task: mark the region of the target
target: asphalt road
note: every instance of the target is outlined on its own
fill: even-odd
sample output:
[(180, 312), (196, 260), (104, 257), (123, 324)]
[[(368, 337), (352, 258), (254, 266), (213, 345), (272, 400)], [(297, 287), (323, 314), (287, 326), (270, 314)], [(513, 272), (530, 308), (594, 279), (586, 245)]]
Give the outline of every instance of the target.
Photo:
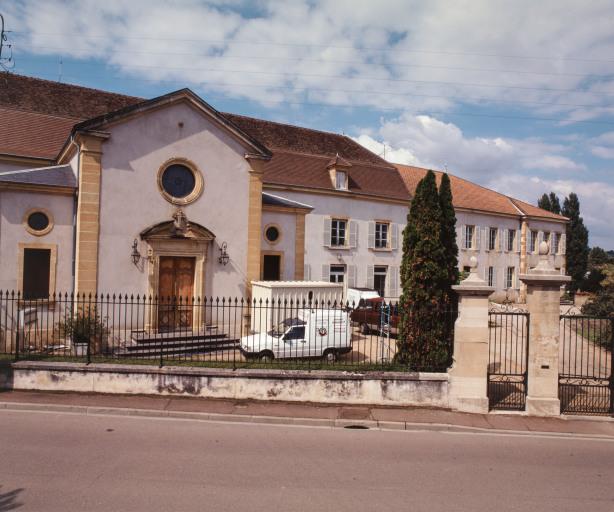
[(203, 422), (187, 420), (14, 411), (0, 411), (0, 511), (118, 511), (122, 510), (165, 511), (388, 511), (573, 511), (614, 511), (614, 440), (556, 436), (362, 430)]

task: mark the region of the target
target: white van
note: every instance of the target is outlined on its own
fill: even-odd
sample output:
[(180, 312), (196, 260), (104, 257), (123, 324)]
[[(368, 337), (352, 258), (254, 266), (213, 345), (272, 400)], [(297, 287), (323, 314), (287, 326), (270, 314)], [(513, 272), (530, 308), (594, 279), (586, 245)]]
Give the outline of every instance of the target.
[(348, 288), (347, 293), (347, 303), (348, 309), (353, 309), (357, 308), (362, 305), (361, 301), (365, 301), (371, 299), (380, 298), (380, 297), (377, 291), (367, 288)]
[(241, 352), (248, 358), (257, 358), (263, 361), (269, 361), (275, 358), (287, 359), (321, 357), (330, 362), (336, 362), (338, 355), (350, 352), (352, 348), (350, 322), (348, 313), (342, 310), (330, 309), (321, 309), (311, 310), (307, 309), (298, 311), (296, 317), (288, 318), (266, 333), (257, 333), (241, 338), (240, 347)]

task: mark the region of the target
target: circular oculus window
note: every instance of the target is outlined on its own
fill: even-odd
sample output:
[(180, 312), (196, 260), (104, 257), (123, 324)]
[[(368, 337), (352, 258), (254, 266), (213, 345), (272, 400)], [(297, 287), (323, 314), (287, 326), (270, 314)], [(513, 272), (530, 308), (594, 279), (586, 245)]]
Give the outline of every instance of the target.
[(26, 212), (23, 220), (23, 224), (26, 230), (31, 234), (37, 236), (42, 236), (50, 232), (53, 227), (53, 218), (47, 211), (40, 209), (33, 209)]
[(192, 202), (197, 199), (202, 191), (203, 185), (202, 175), (196, 169), (196, 167), (186, 161), (179, 161), (175, 160), (161, 167), (158, 174), (158, 183), (163, 196), (169, 201), (175, 204), (187, 204)]
[(275, 243), (279, 240), (280, 234), (279, 229), (275, 226), (270, 226), (266, 228), (265, 232), (265, 236), (267, 240), (271, 243)]

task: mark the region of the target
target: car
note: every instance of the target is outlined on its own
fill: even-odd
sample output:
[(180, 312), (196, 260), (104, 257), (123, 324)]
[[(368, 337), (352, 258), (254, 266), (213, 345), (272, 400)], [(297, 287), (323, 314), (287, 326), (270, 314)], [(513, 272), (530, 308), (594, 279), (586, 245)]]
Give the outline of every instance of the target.
[(348, 313), (340, 309), (310, 309), (298, 311), (297, 317), (287, 318), (267, 332), (254, 333), (240, 339), (240, 350), (247, 359), (258, 359), (265, 362), (275, 359), (295, 359), (321, 357), (328, 362), (335, 362), (339, 355), (352, 351), (352, 344), (350, 322)]
[(359, 306), (361, 302), (368, 299), (376, 299), (380, 297), (379, 293), (373, 289), (367, 288), (354, 288), (350, 287), (347, 291), (347, 298), (346, 300), (348, 309), (352, 310)]
[(384, 335), (389, 335), (396, 336), (398, 333), (399, 313), (397, 304), (386, 303), (383, 298), (373, 298), (361, 300), (357, 308), (351, 311), (350, 316), (351, 321), (359, 325), (362, 334), (369, 334), (375, 332)]

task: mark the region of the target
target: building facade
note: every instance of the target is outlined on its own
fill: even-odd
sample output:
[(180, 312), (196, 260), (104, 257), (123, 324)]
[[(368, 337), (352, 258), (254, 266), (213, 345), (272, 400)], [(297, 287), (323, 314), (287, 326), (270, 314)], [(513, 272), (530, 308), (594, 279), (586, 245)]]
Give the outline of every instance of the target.
[[(374, 289), (391, 300), (399, 297), (402, 235), (415, 186), (427, 170), (388, 163), (345, 136), (218, 112), (187, 88), (149, 100), (9, 74), (0, 85), (0, 281), (0, 290), (16, 290), (33, 299), (55, 293), (127, 293), (152, 296), (249, 297), (253, 280), (327, 281)], [(550, 241), (552, 263), (564, 273), (566, 219), (452, 176), (452, 188), (457, 218), (460, 269), (467, 267), (471, 256), (477, 255), (482, 276), (509, 300), (522, 296), (518, 276), (536, 262), (539, 240)]]

